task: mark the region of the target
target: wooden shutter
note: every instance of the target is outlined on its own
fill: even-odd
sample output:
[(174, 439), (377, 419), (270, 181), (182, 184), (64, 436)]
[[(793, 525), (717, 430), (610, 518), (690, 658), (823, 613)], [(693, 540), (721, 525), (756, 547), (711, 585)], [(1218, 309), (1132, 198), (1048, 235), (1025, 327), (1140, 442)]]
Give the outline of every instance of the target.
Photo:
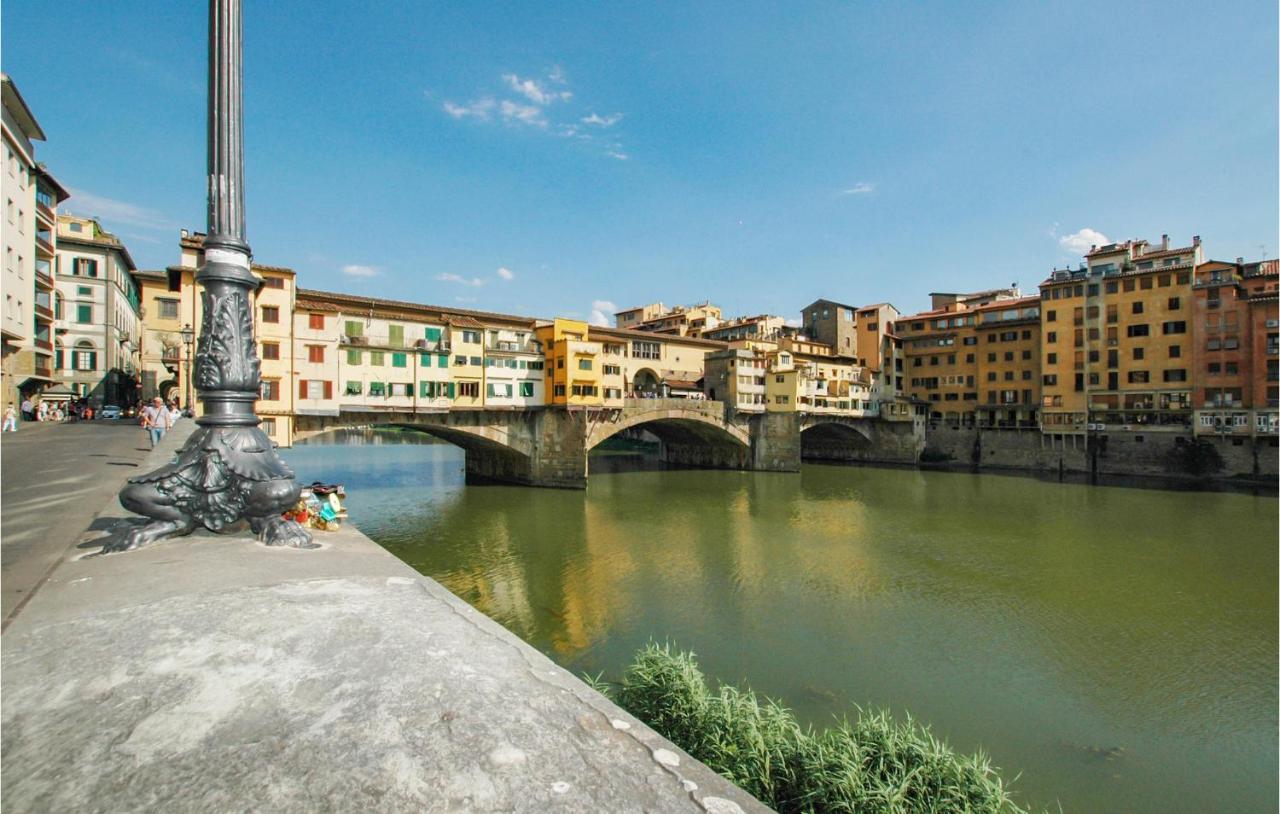
[(307, 380), (299, 380), (299, 399), (304, 400), (308, 398)]
[(333, 385), (332, 381), (327, 380), (323, 382), (323, 398), (328, 400), (333, 398), (332, 391)]

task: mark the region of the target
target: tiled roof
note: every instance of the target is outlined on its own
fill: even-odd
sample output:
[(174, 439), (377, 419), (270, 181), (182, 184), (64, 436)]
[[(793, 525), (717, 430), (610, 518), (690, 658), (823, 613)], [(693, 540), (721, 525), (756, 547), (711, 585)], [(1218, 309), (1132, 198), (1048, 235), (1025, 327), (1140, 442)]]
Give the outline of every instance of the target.
[(944, 316), (961, 316), (969, 314), (1027, 306), (1041, 300), (1040, 296), (1034, 295), (1015, 299), (1001, 300), (979, 306), (968, 307), (960, 310), (935, 309), (911, 315), (905, 315), (898, 317), (895, 321), (895, 327), (902, 322), (919, 319), (927, 319)]
[(305, 289), (299, 289), (297, 293), (300, 299), (318, 302), (329, 302), (339, 306), (366, 309), (378, 309), (399, 311), (417, 315), (429, 315), (441, 319), (451, 316), (462, 317), (472, 317), (482, 320), (516, 323), (523, 326), (533, 327), (537, 320), (530, 317), (466, 309), (461, 309), (387, 299)]
[(598, 335), (640, 339), (655, 341), (673, 342), (722, 349), (728, 347), (728, 343), (699, 337), (684, 336), (636, 330), (589, 325), (589, 335)]
[(484, 328), (484, 324), (471, 317), (460, 315), (446, 315), (443, 321), (448, 325), (455, 327), (480, 329)]

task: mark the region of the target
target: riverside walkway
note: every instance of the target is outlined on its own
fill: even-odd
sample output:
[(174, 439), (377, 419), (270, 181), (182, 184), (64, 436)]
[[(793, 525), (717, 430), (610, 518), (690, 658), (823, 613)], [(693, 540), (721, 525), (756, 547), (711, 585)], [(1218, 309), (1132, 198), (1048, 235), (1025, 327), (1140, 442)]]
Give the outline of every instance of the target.
[[(192, 535), (127, 554), (85, 557), (134, 522), (112, 498), (14, 616), (2, 640), (3, 797), (7, 811), (566, 811), (755, 812), (768, 810), (439, 585), (415, 572), (348, 524), (341, 532), (318, 535), (319, 550), (268, 549), (247, 536)], [(185, 421), (139, 467), (144, 470), (166, 461), (194, 426)]]

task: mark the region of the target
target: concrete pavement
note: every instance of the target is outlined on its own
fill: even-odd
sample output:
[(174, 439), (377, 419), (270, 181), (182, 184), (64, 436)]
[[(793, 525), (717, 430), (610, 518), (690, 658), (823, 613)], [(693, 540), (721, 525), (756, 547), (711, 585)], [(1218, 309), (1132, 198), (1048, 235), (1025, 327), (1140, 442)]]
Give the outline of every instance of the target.
[(107, 499), (118, 491), (125, 477), (136, 472), (150, 450), (146, 433), (131, 420), (82, 422), (63, 424), (22, 422), (17, 433), (0, 433), (0, 617), (6, 627), (15, 611), (86, 528)]
[[(349, 525), (338, 533), (318, 533), (319, 550), (268, 549), (247, 536), (199, 534), (126, 554), (85, 557), (133, 523), (111, 498), (71, 553), (44, 581), (4, 634), (0, 666), (3, 771), (0, 787), (7, 811), (385, 811), (762, 812), (768, 810), (435, 582), (417, 573)], [(180, 438), (174, 435), (142, 467), (167, 461)]]

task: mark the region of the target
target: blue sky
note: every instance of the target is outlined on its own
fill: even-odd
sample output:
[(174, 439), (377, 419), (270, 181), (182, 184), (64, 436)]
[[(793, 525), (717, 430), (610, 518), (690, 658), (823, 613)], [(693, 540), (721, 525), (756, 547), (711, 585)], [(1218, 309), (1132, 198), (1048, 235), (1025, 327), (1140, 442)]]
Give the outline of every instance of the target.
[[(791, 317), (819, 295), (856, 304), (888, 300), (907, 312), (925, 308), (930, 290), (976, 290), (1015, 282), (1030, 290), (1056, 265), (1075, 264), (1094, 231), (1111, 239), (1203, 236), (1210, 257), (1277, 256), (1277, 15), (1274, 1), (1230, 3), (555, 3), (294, 3), (245, 3), (245, 79), (248, 236), (258, 262), (294, 267), (303, 286), (543, 316), (579, 316), (660, 299), (669, 304), (711, 299), (733, 314), (772, 312)], [(125, 239), (142, 268), (176, 262), (178, 228), (204, 229), (204, 104), (206, 16), (200, 3), (60, 2), (54, 20), (45, 2), (10, 0), (3, 7), (3, 62), (49, 136), (37, 154), (75, 195), (66, 210), (100, 217)]]

